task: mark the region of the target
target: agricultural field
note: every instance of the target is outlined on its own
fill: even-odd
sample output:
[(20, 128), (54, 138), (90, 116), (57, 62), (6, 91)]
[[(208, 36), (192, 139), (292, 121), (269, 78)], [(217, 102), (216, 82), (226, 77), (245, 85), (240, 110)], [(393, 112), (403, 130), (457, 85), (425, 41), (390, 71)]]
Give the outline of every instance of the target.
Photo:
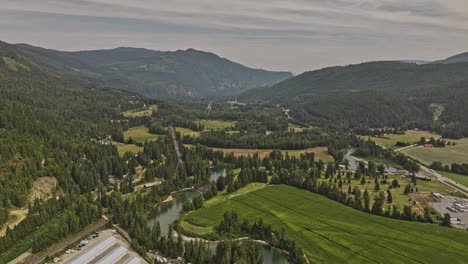
[(139, 127), (137, 128), (132, 128), (127, 131), (124, 132), (124, 139), (127, 140), (131, 137), (134, 141), (139, 142), (143, 142), (149, 140), (155, 140), (160, 136), (155, 134), (149, 133), (149, 129), (146, 127)]
[(146, 108), (147, 109), (141, 110), (142, 109), (135, 110), (131, 110), (123, 113), (124, 116), (127, 117), (138, 117), (147, 116), (151, 116), (153, 111), (155, 111), (159, 108), (158, 107), (157, 105), (151, 105)]
[[(275, 185), (211, 205), (205, 204), (203, 208), (190, 213), (185, 218), (186, 222), (206, 233), (213, 229), (222, 219), (224, 212), (231, 210), (237, 211), (241, 219), (246, 219), (253, 222), (261, 218), (275, 230), (284, 228), (287, 238), (295, 240), (298, 246), (302, 247), (313, 263), (465, 263), (468, 256), (466, 245), (468, 238), (468, 232), (457, 229), (451, 229), (432, 224), (428, 224), (398, 220), (372, 215), (356, 210), (324, 197), (307, 191), (284, 185)], [(192, 227), (191, 232), (198, 229)]]
[[(323, 160), (324, 162), (333, 161), (333, 157), (328, 154), (328, 147), (314, 147), (316, 148), (311, 148), (300, 150), (280, 150), (284, 153), (288, 153), (291, 156), (298, 156), (307, 152), (313, 152), (315, 155), (315, 160)], [(269, 155), (273, 150), (269, 149), (237, 149), (217, 148), (213, 148), (213, 149), (222, 151), (226, 153), (233, 153), (236, 157), (240, 156), (244, 156), (253, 155), (258, 152), (260, 158), (263, 158)]]
[(113, 141), (112, 144), (116, 145), (118, 152), (121, 157), (127, 152), (130, 152), (135, 154), (141, 151), (143, 151), (143, 148), (135, 145), (133, 144), (126, 144), (118, 142)]
[(188, 135), (193, 137), (197, 137), (199, 136), (201, 132), (192, 130), (187, 128), (179, 127), (175, 127), (175, 130), (181, 134), (183, 136)]
[(425, 148), (421, 146), (405, 149), (402, 151), (407, 155), (413, 158), (418, 160), (422, 163), (428, 165), (435, 161), (441, 161), (444, 165), (448, 165), (455, 162), (458, 163), (468, 163), (468, 138), (464, 138), (459, 140), (448, 140), (456, 143), (456, 146), (449, 146), (443, 147)]
[(437, 172), (445, 177), (446, 177), (450, 179), (467, 187), (468, 187), (468, 176), (444, 171), (437, 171)]
[(432, 137), (436, 139), (441, 137), (440, 136), (440, 135), (423, 131), (408, 130), (404, 133), (406, 134), (398, 135), (388, 135), (381, 137), (376, 137), (360, 136), (365, 139), (369, 138), (376, 143), (382, 146), (390, 148), (394, 148), (396, 143), (398, 142), (402, 142), (409, 143), (411, 144), (419, 141), (421, 137), (430, 138)]
[(213, 120), (201, 119), (203, 120), (198, 120), (197, 123), (202, 124), (206, 130), (213, 130), (217, 131), (222, 130), (229, 129), (235, 126), (235, 122), (224, 121), (218, 120)]

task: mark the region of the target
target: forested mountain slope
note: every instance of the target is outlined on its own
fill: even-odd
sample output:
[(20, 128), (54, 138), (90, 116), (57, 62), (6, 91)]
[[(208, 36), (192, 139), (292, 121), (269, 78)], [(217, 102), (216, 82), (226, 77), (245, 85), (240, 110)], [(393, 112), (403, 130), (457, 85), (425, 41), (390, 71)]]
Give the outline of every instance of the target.
[[(400, 62), (370, 62), (361, 64), (342, 67), (333, 67), (304, 73), (273, 86), (253, 89), (242, 94), (239, 99), (247, 101), (260, 101), (281, 104), (291, 108), (293, 117), (302, 121), (350, 127), (369, 127), (398, 126), (442, 129), (458, 137), (463, 133), (468, 136), (468, 109), (465, 103), (468, 98), (468, 63), (446, 64), (433, 64), (419, 65)], [(445, 106), (439, 121), (435, 122), (433, 118), (434, 104)]]
[(94, 79), (113, 87), (140, 93), (152, 97), (164, 98), (175, 97), (197, 97), (235, 95), (255, 87), (275, 84), (293, 76), (288, 72), (274, 72), (258, 69), (253, 69), (220, 57), (215, 54), (192, 49), (169, 52), (158, 51), (136, 48), (119, 48), (108, 50), (102, 50), (71, 52), (65, 52), (40, 48), (18, 43), (16, 47), (21, 50), (26, 57), (38, 65), (58, 74), (70, 74)]
[(466, 52), (464, 53), (458, 54), (450, 57), (446, 59), (433, 62), (433, 63), (438, 64), (444, 64), (455, 63), (468, 62), (468, 52)]

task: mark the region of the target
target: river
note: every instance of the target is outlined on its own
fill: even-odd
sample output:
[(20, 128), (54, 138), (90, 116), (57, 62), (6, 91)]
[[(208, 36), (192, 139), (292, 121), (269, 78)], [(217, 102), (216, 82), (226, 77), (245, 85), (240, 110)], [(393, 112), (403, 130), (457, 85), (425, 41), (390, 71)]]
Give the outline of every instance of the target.
[[(156, 221), (159, 221), (161, 226), (161, 231), (163, 235), (168, 235), (169, 226), (180, 217), (180, 213), (183, 208), (183, 203), (202, 193), (195, 190), (189, 190), (183, 192), (177, 193), (173, 195), (173, 200), (166, 202), (152, 210), (149, 216), (148, 225), (153, 226)], [(287, 264), (289, 263), (283, 253), (279, 250), (271, 246), (262, 244), (263, 250), (263, 264)], [(226, 176), (226, 167), (216, 167), (211, 169), (210, 180), (216, 180), (220, 176)], [(216, 247), (214, 245), (210, 247), (214, 251)]]
[[(352, 148), (351, 149), (347, 151), (344, 158), (348, 160), (349, 162), (349, 169), (355, 171), (358, 167), (359, 160), (351, 155), (353, 154), (355, 150), (356, 149)], [(385, 172), (388, 173), (396, 173), (397, 171), (397, 169), (391, 166), (385, 165)]]

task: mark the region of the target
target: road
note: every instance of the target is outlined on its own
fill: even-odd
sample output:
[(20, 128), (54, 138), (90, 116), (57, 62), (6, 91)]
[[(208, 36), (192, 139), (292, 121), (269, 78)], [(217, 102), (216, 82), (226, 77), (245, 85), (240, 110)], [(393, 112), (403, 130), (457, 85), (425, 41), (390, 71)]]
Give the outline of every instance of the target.
[(35, 255), (28, 259), (23, 262), (25, 264), (38, 264), (44, 261), (48, 256), (51, 257), (63, 251), (72, 245), (78, 242), (90, 234), (94, 232), (102, 227), (107, 223), (107, 219), (104, 218), (92, 226), (81, 232), (75, 236), (54, 246), (54, 247), (42, 253)]
[(437, 172), (426, 167), (421, 165), (421, 171), (434, 177), (439, 181), (445, 184), (455, 190), (465, 194), (466, 195), (468, 195), (468, 188), (438, 173)]
[(179, 148), (179, 145), (176, 137), (175, 130), (173, 127), (172, 123), (170, 126), (171, 134), (171, 135), (173, 142), (174, 146), (178, 160), (178, 163), (183, 163), (183, 162)]
[(209, 115), (212, 109), (212, 105), (213, 101), (210, 101), (207, 107), (207, 112)]

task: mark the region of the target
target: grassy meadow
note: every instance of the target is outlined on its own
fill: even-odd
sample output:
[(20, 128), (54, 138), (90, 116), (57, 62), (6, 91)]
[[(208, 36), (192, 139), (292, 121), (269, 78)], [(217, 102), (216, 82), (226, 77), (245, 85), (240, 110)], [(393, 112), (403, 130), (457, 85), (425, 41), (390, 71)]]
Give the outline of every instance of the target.
[(127, 140), (131, 137), (134, 141), (141, 142), (143, 142), (149, 140), (155, 140), (159, 137), (158, 135), (149, 133), (149, 129), (146, 127), (138, 127), (136, 128), (132, 128), (127, 131), (124, 132), (124, 139)]
[(440, 137), (440, 135), (423, 131), (408, 130), (404, 133), (406, 134), (398, 135), (388, 135), (380, 137), (376, 137), (360, 136), (365, 139), (369, 138), (376, 143), (382, 146), (390, 148), (394, 148), (396, 143), (398, 142), (402, 142), (409, 143), (411, 144), (419, 141), (421, 137), (431, 138), (432, 137), (436, 138), (436, 139)]
[(464, 175), (462, 175), (454, 173), (442, 171), (438, 171), (438, 173), (450, 179), (467, 187), (468, 187), (468, 176)]
[[(311, 148), (299, 150), (280, 150), (284, 153), (288, 153), (291, 156), (298, 156), (307, 152), (313, 152), (315, 155), (315, 160), (322, 160), (326, 162), (333, 161), (333, 157), (328, 154), (328, 147), (314, 147), (316, 148)], [(263, 158), (269, 155), (273, 150), (269, 149), (237, 149), (217, 148), (213, 148), (213, 149), (222, 151), (226, 153), (234, 153), (235, 157), (241, 156), (245, 156), (252, 155), (258, 152), (259, 158)]]
[(425, 148), (421, 146), (405, 149), (402, 151), (407, 155), (429, 166), (433, 161), (441, 161), (445, 165), (447, 165), (455, 162), (458, 163), (468, 163), (468, 138), (464, 138), (459, 140), (448, 140), (456, 143), (456, 146), (448, 146), (440, 148)]
[(187, 128), (179, 127), (175, 127), (175, 130), (181, 134), (183, 136), (187, 135), (195, 137), (197, 137), (199, 136), (201, 132), (192, 130)]
[(235, 122), (231, 122), (218, 120), (214, 120), (202, 119), (203, 120), (198, 120), (197, 123), (202, 124), (204, 127), (204, 129), (211, 130), (223, 130), (232, 128), (235, 124)]
[(397, 220), (373, 215), (356, 210), (324, 197), (307, 191), (284, 185), (274, 185), (256, 191), (241, 195), (216, 203), (204, 205), (205, 207), (186, 215), (184, 227), (191, 227), (191, 231), (200, 230), (202, 234), (209, 232), (220, 222), (225, 211), (234, 210), (238, 212), (241, 219), (248, 219), (251, 223), (261, 217), (276, 230), (285, 229), (287, 237), (296, 241), (299, 246), (303, 248), (313, 263), (447, 263), (465, 263), (468, 258), (468, 252), (465, 245), (468, 240), (468, 232), (457, 229), (451, 229), (431, 224), (427, 224)]
[(157, 110), (159, 106), (155, 105), (151, 105), (146, 108), (147, 109), (141, 110), (132, 110), (122, 113), (127, 117), (138, 117), (147, 116), (151, 116), (152, 112)]

